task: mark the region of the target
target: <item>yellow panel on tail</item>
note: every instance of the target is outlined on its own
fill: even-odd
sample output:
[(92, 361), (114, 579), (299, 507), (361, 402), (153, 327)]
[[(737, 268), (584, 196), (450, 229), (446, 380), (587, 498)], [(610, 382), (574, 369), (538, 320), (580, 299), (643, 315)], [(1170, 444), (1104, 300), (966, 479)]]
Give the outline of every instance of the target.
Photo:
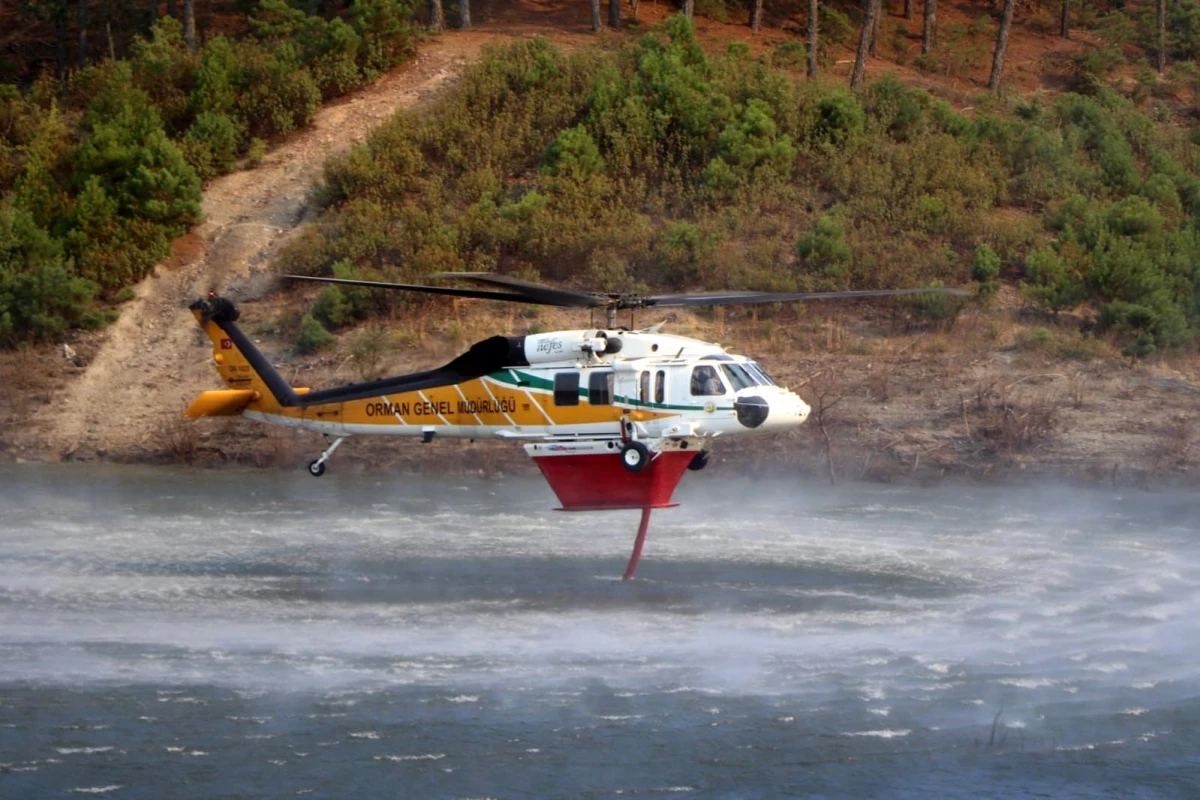
[(252, 390), (216, 390), (203, 392), (184, 412), (184, 416), (189, 418), (240, 415), (247, 405), (259, 397), (258, 393)]

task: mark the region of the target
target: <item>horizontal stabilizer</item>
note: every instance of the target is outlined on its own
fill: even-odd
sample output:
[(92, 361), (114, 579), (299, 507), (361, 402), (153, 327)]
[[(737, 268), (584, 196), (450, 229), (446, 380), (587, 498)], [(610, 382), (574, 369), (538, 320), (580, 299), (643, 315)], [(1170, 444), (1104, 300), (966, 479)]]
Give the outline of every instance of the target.
[(184, 416), (190, 418), (220, 416), (231, 416), (240, 414), (248, 404), (258, 397), (258, 393), (251, 390), (215, 390), (203, 392), (185, 411)]

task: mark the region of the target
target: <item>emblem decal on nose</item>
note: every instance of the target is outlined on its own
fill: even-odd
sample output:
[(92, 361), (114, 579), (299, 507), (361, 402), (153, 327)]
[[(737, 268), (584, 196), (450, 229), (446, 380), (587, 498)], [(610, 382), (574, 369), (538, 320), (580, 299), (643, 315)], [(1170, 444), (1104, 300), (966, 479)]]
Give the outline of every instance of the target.
[(756, 396), (738, 398), (734, 405), (738, 421), (747, 428), (757, 428), (765, 422), (769, 413), (769, 405), (764, 398)]

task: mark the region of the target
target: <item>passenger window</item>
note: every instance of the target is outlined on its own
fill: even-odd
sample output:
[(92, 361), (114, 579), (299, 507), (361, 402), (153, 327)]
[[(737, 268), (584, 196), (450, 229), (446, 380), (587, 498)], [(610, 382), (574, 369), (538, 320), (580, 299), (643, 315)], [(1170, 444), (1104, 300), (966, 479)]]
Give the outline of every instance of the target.
[(556, 373), (554, 380), (554, 405), (559, 406), (573, 406), (579, 404), (579, 394), (580, 378), (578, 372)]
[(639, 390), (640, 396), (639, 398), (642, 403), (650, 403), (650, 373), (646, 371), (640, 372), (640, 385)]
[(656, 403), (662, 404), (664, 403), (665, 389), (665, 371), (661, 370), (656, 372), (655, 392), (654, 394)]
[(602, 372), (594, 372), (589, 375), (589, 401), (591, 405), (612, 405), (614, 375), (610, 370)]
[(690, 385), (691, 394), (695, 396), (719, 396), (725, 394), (725, 388), (714, 367), (707, 365), (694, 367)]

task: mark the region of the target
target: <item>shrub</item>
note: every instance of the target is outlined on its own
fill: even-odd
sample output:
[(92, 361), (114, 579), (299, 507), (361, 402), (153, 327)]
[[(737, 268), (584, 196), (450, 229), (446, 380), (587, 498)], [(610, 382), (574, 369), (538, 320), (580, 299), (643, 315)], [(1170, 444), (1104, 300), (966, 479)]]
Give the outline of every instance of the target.
[(924, 109), (921, 96), (917, 92), (908, 90), (894, 76), (888, 75), (872, 84), (866, 93), (866, 109), (882, 128), (898, 141), (906, 141), (919, 133), (921, 124), (924, 120)]
[[(963, 298), (939, 293), (923, 293), (915, 295), (896, 298), (900, 305), (906, 309), (913, 320), (922, 323), (934, 323), (940, 326), (952, 327), (965, 303)], [(935, 281), (930, 285), (938, 289), (942, 286), (941, 281)]]
[(1050, 247), (1044, 247), (1035, 252), (1027, 261), (1026, 266), (1027, 282), (1022, 282), (1021, 289), (1033, 303), (1056, 314), (1060, 311), (1078, 304), (1086, 298), (1087, 294), (1080, 275), (1060, 254)]
[(324, 328), (320, 322), (311, 314), (305, 314), (301, 320), (301, 330), (297, 342), (297, 349), (301, 352), (307, 354), (315, 353), (332, 345), (336, 342), (336, 338)]
[(224, 113), (204, 111), (199, 113), (181, 142), (181, 148), (188, 162), (202, 179), (209, 179), (228, 172), (234, 168), (242, 136), (242, 132), (237, 123)]
[(129, 62), (135, 85), (147, 94), (161, 116), (166, 130), (174, 135), (180, 134), (188, 127), (193, 111), (190, 101), (199, 66), (199, 58), (188, 50), (184, 41), (180, 23), (169, 15), (158, 19), (152, 27), (150, 41), (136, 36), (131, 47), (132, 54)]
[(555, 139), (546, 150), (542, 159), (542, 170), (548, 174), (579, 179), (588, 177), (604, 169), (604, 161), (595, 142), (586, 128), (581, 125), (566, 130)]
[(287, 48), (272, 52), (255, 42), (242, 42), (234, 46), (237, 67), (234, 84), (238, 90), (235, 108), (237, 115), (244, 121), (251, 136), (267, 139), (289, 133), (307, 124), (319, 106), (320, 92), (310, 72), (294, 62)]
[(351, 24), (362, 41), (358, 63), (365, 77), (369, 80), (409, 58), (415, 50), (417, 35), (412, 23), (412, 5), (404, 0), (354, 0), (351, 10)]
[(817, 105), (818, 120), (815, 131), (817, 141), (839, 146), (844, 144), (861, 134), (865, 123), (865, 114), (857, 99), (847, 91), (838, 89), (820, 99)]
[(778, 45), (772, 50), (770, 59), (772, 65), (786, 69), (793, 70), (805, 69), (807, 65), (807, 49), (804, 43), (797, 41), (788, 41)]
[(980, 244), (976, 248), (973, 258), (971, 276), (972, 280), (978, 283), (978, 295), (980, 302), (986, 304), (994, 297), (999, 288), (998, 278), (1000, 273), (1001, 261), (1000, 257), (988, 244)]
[(817, 222), (815, 229), (799, 239), (796, 245), (796, 254), (807, 264), (820, 270), (818, 274), (835, 279), (842, 283), (847, 274), (847, 266), (853, 253), (846, 240), (845, 231), (841, 225), (833, 216), (824, 215)]
[(79, 323), (87, 312), (90, 301), (96, 289), (95, 285), (74, 275), (64, 262), (61, 246), (47, 232), (36, 225), (28, 212), (5, 201), (0, 207), (0, 346), (9, 346), (20, 341), (43, 341), (55, 339), (67, 326)]
[(716, 157), (710, 161), (703, 178), (704, 182), (718, 191), (729, 191), (738, 186), (761, 180), (787, 179), (791, 172), (798, 152), (788, 135), (780, 136), (769, 106), (761, 100), (751, 99), (744, 110), (741, 119), (727, 125), (718, 139)]
[(842, 45), (851, 41), (857, 34), (858, 28), (845, 13), (828, 3), (822, 3), (819, 7), (819, 26), (820, 34), (819, 41), (823, 45)]
[(313, 57), (310, 67), (315, 81), (324, 99), (344, 94), (364, 84), (364, 75), (359, 63), (363, 42), (361, 35), (350, 26), (338, 19), (329, 22), (317, 53)]
[(1071, 56), (1072, 70), (1072, 83), (1076, 90), (1086, 92), (1094, 91), (1112, 71), (1125, 63), (1124, 55), (1119, 45), (1112, 45), (1090, 48)]

